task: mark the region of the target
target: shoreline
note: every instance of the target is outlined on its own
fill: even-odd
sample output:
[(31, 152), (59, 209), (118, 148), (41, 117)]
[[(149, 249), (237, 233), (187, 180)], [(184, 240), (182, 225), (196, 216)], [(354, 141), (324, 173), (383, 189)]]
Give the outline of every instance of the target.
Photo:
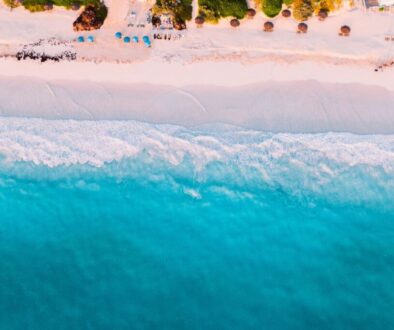
[(99, 120), (133, 120), (155, 124), (171, 124), (189, 127), (211, 124), (227, 124), (249, 129), (275, 133), (311, 133), (342, 132), (358, 134), (394, 134), (394, 91), (377, 86), (371, 86), (352, 83), (330, 83), (313, 80), (307, 80), (251, 82), (241, 85), (189, 84), (173, 85), (149, 82), (127, 83), (115, 83), (110, 81), (66, 80), (58, 80), (16, 76), (12, 77), (0, 77), (0, 109), (2, 117), (19, 117), (51, 119)]

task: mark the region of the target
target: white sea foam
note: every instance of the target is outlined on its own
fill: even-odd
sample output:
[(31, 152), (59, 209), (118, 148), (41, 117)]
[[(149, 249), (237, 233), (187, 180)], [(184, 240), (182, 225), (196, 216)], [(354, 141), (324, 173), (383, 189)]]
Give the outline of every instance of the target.
[[(191, 129), (172, 125), (155, 125), (132, 121), (83, 121), (27, 119), (0, 119), (0, 164), (3, 172), (22, 175), (15, 164), (47, 166), (54, 169), (84, 165), (84, 171), (101, 167), (111, 175), (133, 177), (159, 183), (166, 179), (173, 184), (173, 188), (180, 191), (194, 199), (203, 199), (206, 192), (200, 191), (199, 185), (211, 181), (211, 192), (233, 198), (248, 198), (242, 191), (253, 194), (254, 189), (265, 187), (279, 191), (285, 191), (300, 198), (304, 196), (322, 196), (336, 202), (350, 201), (360, 204), (385, 201), (394, 194), (394, 135), (358, 135), (338, 133), (310, 134), (272, 134), (226, 126), (203, 127)], [(185, 179), (186, 183), (176, 181), (179, 175)], [(126, 164), (119, 167), (112, 164)], [(49, 173), (60, 174), (56, 171)]]
[(330, 133), (324, 134), (269, 134), (250, 130), (232, 129), (190, 129), (169, 125), (153, 125), (132, 121), (55, 121), (35, 119), (22, 119), (9, 118), (0, 120), (0, 152), (8, 163), (22, 161), (52, 167), (63, 165), (87, 164), (98, 167), (110, 162), (137, 157), (143, 153), (154, 159), (161, 159), (172, 165), (178, 165), (189, 157), (198, 170), (213, 161), (227, 162), (259, 168), (263, 174), (268, 171), (279, 161), (285, 161), (289, 167), (302, 169), (304, 167), (314, 168), (321, 176), (330, 176), (337, 172), (334, 167), (365, 165), (372, 167), (380, 167), (388, 173), (394, 173), (394, 135), (361, 136), (349, 134)]

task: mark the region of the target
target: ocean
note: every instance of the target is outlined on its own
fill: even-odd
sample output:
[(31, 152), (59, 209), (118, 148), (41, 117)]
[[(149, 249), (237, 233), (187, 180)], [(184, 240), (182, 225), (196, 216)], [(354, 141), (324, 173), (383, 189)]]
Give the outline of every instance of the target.
[(273, 134), (222, 125), (209, 125), (191, 128), (126, 121), (81, 121), (2, 118), (0, 124), (0, 330), (93, 329), (375, 329), (394, 329), (394, 135), (357, 135), (341, 133), (309, 134)]

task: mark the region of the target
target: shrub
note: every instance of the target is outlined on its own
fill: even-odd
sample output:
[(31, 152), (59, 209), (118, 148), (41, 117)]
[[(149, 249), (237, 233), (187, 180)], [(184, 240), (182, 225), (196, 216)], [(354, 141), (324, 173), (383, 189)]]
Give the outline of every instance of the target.
[(321, 0), (314, 3), (314, 10), (316, 14), (322, 9), (328, 12), (331, 12), (339, 9), (342, 5), (342, 0)]
[[(24, 0), (23, 2), (23, 6), (28, 10), (32, 12), (43, 11), (44, 9), (45, 4), (51, 3), (56, 6), (61, 6), (66, 8), (70, 8), (73, 4), (80, 4), (81, 6), (85, 6), (90, 4), (96, 6), (102, 15), (104, 11), (103, 7), (105, 7), (100, 0)], [(106, 13), (105, 16), (106, 18)]]
[(282, 8), (282, 0), (263, 0), (262, 3), (262, 10), (266, 16), (270, 17), (274, 17), (278, 15), (280, 12)]
[(19, 6), (19, 4), (14, 0), (4, 0), (5, 5), (11, 8), (15, 8)]
[(94, 6), (96, 14), (97, 19), (104, 23), (105, 20), (108, 14), (108, 9), (104, 4), (104, 3), (99, 2), (98, 4)]
[(311, 0), (294, 0), (293, 5), (293, 17), (298, 20), (300, 21), (304, 21), (308, 19), (313, 13), (314, 9)]
[(217, 22), (220, 18), (227, 17), (234, 17), (240, 19), (244, 18), (248, 8), (246, 0), (199, 0), (200, 15), (204, 17), (206, 21), (213, 22)]
[(175, 19), (175, 21), (182, 22), (188, 21), (192, 19), (192, 0), (181, 0), (177, 1), (169, 0), (157, 0), (155, 5), (153, 8), (154, 13), (157, 15), (164, 13), (167, 13), (173, 15)]

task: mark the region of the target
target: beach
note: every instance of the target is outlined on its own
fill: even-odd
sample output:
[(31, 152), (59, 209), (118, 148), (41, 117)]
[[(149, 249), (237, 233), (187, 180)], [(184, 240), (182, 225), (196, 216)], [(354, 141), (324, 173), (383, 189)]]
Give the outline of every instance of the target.
[[(332, 330), (355, 329), (394, 329), (394, 247), (394, 38), (394, 13), (371, 11), (347, 4), (321, 22), (315, 15), (307, 21), (309, 33), (296, 33), (298, 21), (279, 15), (273, 19), (274, 32), (263, 32), (263, 25), (268, 19), (259, 11), (253, 19), (241, 19), (239, 28), (230, 28), (230, 18), (198, 28), (193, 20), (199, 13), (193, 0), (193, 18), (186, 30), (152, 29), (148, 1), (105, 0), (109, 15), (99, 31), (73, 32), (73, 23), (84, 8), (71, 11), (60, 8), (33, 14), (20, 7), (10, 10), (0, 1), (0, 261), (0, 328), (13, 330), (128, 329), (208, 330), (227, 329)], [(338, 36), (340, 27), (352, 27), (349, 37)]]
[(145, 62), (136, 64), (94, 63), (77, 63), (69, 62), (41, 64), (29, 61), (21, 63), (11, 59), (0, 61), (1, 74), (0, 85), (1, 112), (3, 116), (97, 120), (124, 119), (192, 126), (213, 123), (222, 123), (266, 131), (279, 132), (305, 133), (334, 131), (364, 134), (394, 133), (394, 80), (390, 79), (392, 72), (375, 73), (361, 67), (321, 65), (311, 62), (303, 62), (291, 64), (270, 63), (248, 64), (204, 62), (191, 65), (156, 62)]
[[(180, 40), (154, 42), (152, 48), (124, 44), (113, 37), (114, 32), (135, 33), (128, 30), (125, 19), (128, 3), (122, 2), (108, 2), (110, 16), (102, 29), (93, 33), (96, 42), (92, 44), (78, 44), (73, 41), (77, 35), (70, 27), (76, 13), (57, 8), (53, 12), (32, 14), (21, 8), (10, 11), (4, 7), (0, 7), (0, 87), (0, 108), (3, 116), (98, 120), (105, 119), (125, 119), (193, 126), (216, 122), (273, 132), (309, 133), (315, 132), (394, 133), (394, 67), (375, 71), (378, 66), (394, 58), (392, 42), (385, 41), (384, 37), (392, 32), (392, 16), (388, 13), (365, 12), (360, 9), (345, 8), (322, 23), (314, 17), (309, 23), (309, 32), (305, 35), (295, 34), (295, 20), (278, 17), (273, 21), (277, 27), (273, 33), (265, 33), (260, 29), (265, 18), (260, 14), (253, 20), (244, 20), (238, 30), (231, 29), (225, 19), (218, 25), (198, 28), (191, 22)], [(18, 61), (11, 55), (20, 47), (42, 38), (46, 40), (53, 37), (65, 43), (61, 45), (77, 53), (77, 61), (54, 63), (42, 63), (30, 60)], [(351, 24), (353, 31), (350, 37), (339, 37), (336, 30), (343, 23)], [(147, 5), (141, 3), (134, 5), (142, 12), (147, 9)], [(44, 45), (39, 48), (55, 52), (57, 46), (51, 48)], [(146, 27), (137, 33), (148, 33)], [(53, 29), (46, 29), (45, 24), (51, 25)]]

